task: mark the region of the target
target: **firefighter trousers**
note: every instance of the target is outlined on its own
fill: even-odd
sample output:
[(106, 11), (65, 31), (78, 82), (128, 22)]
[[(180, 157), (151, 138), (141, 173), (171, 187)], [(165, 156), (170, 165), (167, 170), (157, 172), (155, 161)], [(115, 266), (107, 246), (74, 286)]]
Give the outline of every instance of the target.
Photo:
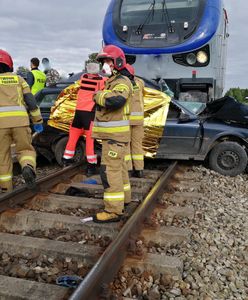
[(36, 153), (32, 145), (31, 129), (27, 126), (23, 127), (11, 128), (6, 128), (4, 129), (0, 128), (0, 139), (1, 143), (0, 152), (0, 185), (2, 192), (8, 192), (13, 190), (12, 178), (13, 166), (11, 151), (11, 145), (15, 143), (15, 148), (17, 159), (22, 169), (26, 166), (31, 166), (35, 172), (36, 166)]
[(130, 154), (127, 154), (125, 158), (126, 161), (128, 166), (128, 170), (133, 170), (131, 169), (138, 170), (143, 170), (144, 168), (144, 151), (142, 147), (142, 143), (144, 135), (144, 129), (143, 125), (132, 125), (130, 126), (131, 130), (131, 137), (130, 148), (129, 150)]
[(94, 140), (92, 137), (92, 132), (93, 122), (91, 122), (89, 130), (85, 130), (84, 128), (79, 128), (71, 126), (73, 125), (70, 126), (69, 135), (69, 139), (67, 143), (63, 157), (66, 159), (72, 159), (75, 154), (75, 151), (76, 147), (79, 137), (83, 134), (85, 135), (86, 145), (86, 154), (87, 162), (93, 164), (97, 164), (97, 155), (95, 154), (94, 147)]
[(104, 199), (105, 211), (115, 213), (120, 215), (123, 214), (124, 203), (129, 203), (131, 200), (131, 190), (128, 173), (127, 166), (125, 159), (128, 149), (128, 144), (115, 141), (111, 140), (102, 140), (102, 154), (100, 172), (101, 177), (104, 189)]

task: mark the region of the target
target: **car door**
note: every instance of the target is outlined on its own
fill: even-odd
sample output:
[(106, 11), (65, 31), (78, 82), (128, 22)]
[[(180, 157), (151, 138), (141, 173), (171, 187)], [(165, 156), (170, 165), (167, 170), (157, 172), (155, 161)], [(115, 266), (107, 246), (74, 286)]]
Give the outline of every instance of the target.
[(174, 101), (170, 105), (169, 113), (168, 114), (167, 119), (157, 154), (157, 157), (169, 158), (180, 159), (186, 159), (193, 158), (199, 151), (201, 144), (202, 131), (202, 127), (197, 117), (178, 105)]

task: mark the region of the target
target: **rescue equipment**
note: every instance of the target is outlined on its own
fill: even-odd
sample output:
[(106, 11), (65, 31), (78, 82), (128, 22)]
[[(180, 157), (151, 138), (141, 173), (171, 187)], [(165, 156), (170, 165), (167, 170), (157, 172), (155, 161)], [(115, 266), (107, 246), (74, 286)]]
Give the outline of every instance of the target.
[(106, 80), (107, 79), (103, 77), (96, 74), (84, 74), (80, 79), (80, 88), (78, 92), (78, 96), (77, 101), (76, 110), (89, 111), (93, 111), (95, 106), (95, 102), (93, 101), (93, 97), (94, 93), (104, 88), (104, 84)]
[(88, 164), (87, 165), (87, 176), (90, 176), (96, 174), (97, 155), (94, 150), (94, 140), (92, 137), (92, 132), (93, 122), (95, 114), (95, 102), (93, 101), (93, 97), (96, 92), (103, 89), (106, 79), (101, 76), (97, 74), (83, 74), (80, 79), (80, 87), (78, 91), (77, 97), (77, 101), (75, 114), (69, 131), (69, 139), (67, 143), (63, 157), (63, 162), (67, 165), (66, 159), (71, 162), (75, 154), (76, 147), (79, 137), (83, 134), (85, 135), (86, 143), (86, 156)]

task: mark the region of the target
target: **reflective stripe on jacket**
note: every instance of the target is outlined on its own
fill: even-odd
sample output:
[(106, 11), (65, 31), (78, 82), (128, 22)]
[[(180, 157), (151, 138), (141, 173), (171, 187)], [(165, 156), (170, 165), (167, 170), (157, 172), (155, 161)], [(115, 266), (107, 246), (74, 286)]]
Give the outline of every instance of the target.
[(46, 80), (46, 76), (42, 71), (38, 70), (33, 70), (31, 71), (34, 77), (34, 83), (31, 88), (31, 91), (34, 96), (38, 91), (39, 91), (45, 87)]
[(122, 120), (124, 121), (119, 121), (101, 122), (95, 121), (94, 124), (94, 132), (105, 133), (116, 133), (127, 132), (130, 130), (129, 121), (127, 120)]
[(110, 139), (115, 140), (121, 142), (130, 142), (129, 109), (130, 100), (132, 93), (132, 85), (130, 81), (127, 77), (118, 74), (111, 77), (106, 81), (105, 86), (105, 90), (99, 92), (95, 95), (94, 99), (97, 104), (97, 108), (96, 113), (93, 130), (93, 137), (101, 139)]
[(130, 125), (143, 125), (144, 121), (144, 102), (143, 98), (144, 82), (139, 78), (136, 77), (134, 78), (136, 85), (133, 86), (133, 94), (131, 99), (130, 110)]

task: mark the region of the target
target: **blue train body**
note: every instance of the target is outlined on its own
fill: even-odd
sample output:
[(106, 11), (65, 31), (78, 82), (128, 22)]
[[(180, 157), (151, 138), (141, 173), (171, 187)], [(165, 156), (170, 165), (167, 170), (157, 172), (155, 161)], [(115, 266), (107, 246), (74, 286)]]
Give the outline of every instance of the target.
[(157, 80), (164, 79), (178, 98), (182, 99), (199, 97), (202, 102), (222, 96), (226, 61), (226, 41), (228, 36), (227, 29), (227, 15), (222, 0), (159, 0), (155, 1), (141, 0), (111, 0), (105, 16), (103, 27), (103, 39), (105, 44), (113, 44), (122, 48), (127, 56), (128, 61), (134, 65), (137, 74), (151, 80)]

